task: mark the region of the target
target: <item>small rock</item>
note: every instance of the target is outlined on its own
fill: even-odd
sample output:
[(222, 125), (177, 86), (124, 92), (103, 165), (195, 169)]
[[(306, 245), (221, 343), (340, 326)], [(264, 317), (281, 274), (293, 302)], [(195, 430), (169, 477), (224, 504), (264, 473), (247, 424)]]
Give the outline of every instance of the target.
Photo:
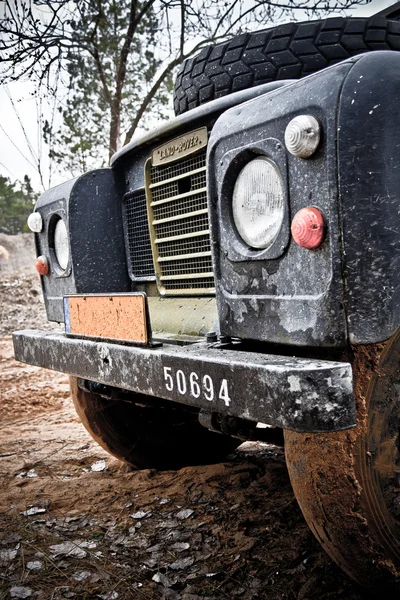
[(99, 472), (105, 470), (106, 468), (106, 461), (104, 460), (99, 460), (91, 465), (91, 471), (95, 472)]
[(194, 511), (191, 509), (183, 509), (176, 514), (176, 518), (181, 519), (179, 520), (184, 520), (188, 518), (193, 515)]
[(156, 568), (158, 564), (158, 560), (155, 558), (150, 558), (150, 559), (143, 561), (143, 565), (144, 565), (150, 569), (154, 569)]
[(173, 584), (167, 576), (159, 572), (152, 577), (152, 581), (153, 581), (162, 585), (165, 587), (171, 587)]
[(0, 550), (0, 562), (5, 563), (7, 563), (15, 559), (15, 558), (17, 554), (17, 549), (7, 549), (5, 550)]
[(179, 552), (185, 551), (185, 550), (189, 549), (190, 545), (189, 543), (185, 542), (176, 542), (178, 543), (174, 543), (171, 547), (171, 549), (176, 551)]
[(32, 507), (20, 513), (24, 516), (30, 516), (47, 512), (47, 509), (42, 507)]
[(39, 570), (43, 567), (43, 563), (40, 561), (29, 561), (31, 562), (27, 562), (26, 567), (29, 570)]
[(34, 478), (38, 477), (38, 475), (35, 469), (30, 469), (26, 474), (27, 477), (30, 478)]
[(82, 540), (78, 540), (74, 542), (82, 548), (93, 549), (94, 549), (97, 547), (97, 543), (93, 541), (88, 540), (80, 541)]
[(22, 599), (28, 598), (32, 596), (33, 592), (30, 588), (22, 586), (12, 586), (10, 590), (10, 594), (11, 598), (15, 598)]
[(192, 557), (185, 557), (187, 558), (180, 559), (176, 561), (169, 565), (170, 568), (174, 570), (182, 570), (187, 568), (194, 564), (194, 558)]
[(130, 517), (134, 519), (144, 519), (150, 517), (152, 513), (149, 510), (148, 512), (144, 511), (138, 511), (138, 512), (131, 514)]
[(117, 592), (113, 591), (111, 592), (109, 592), (103, 595), (100, 595), (99, 598), (101, 598), (103, 600), (117, 600), (117, 599), (119, 596)]
[(119, 535), (114, 541), (114, 545), (125, 545), (128, 540), (129, 542), (129, 537), (125, 535)]
[(61, 556), (83, 558), (87, 555), (86, 551), (81, 548), (78, 541), (77, 543), (75, 542), (68, 541), (63, 543), (50, 546), (49, 549), (51, 551), (52, 555), (56, 557)]
[(168, 498), (161, 498), (159, 502), (160, 505), (162, 505), (166, 504), (170, 502), (170, 499)]
[(131, 540), (127, 546), (141, 549), (139, 548), (147, 548), (150, 544), (148, 536), (137, 535), (137, 536), (132, 539)]
[(147, 548), (146, 551), (146, 552), (150, 553), (159, 552), (162, 548), (162, 544), (160, 543), (155, 545), (154, 545)]
[(175, 520), (171, 519), (170, 519), (163, 521), (159, 522), (156, 526), (158, 528), (165, 529), (172, 528), (170, 529), (177, 527), (179, 524), (179, 522)]
[(135, 534), (138, 527), (137, 526), (138, 524), (134, 525), (136, 526), (131, 526), (128, 531), (130, 535), (134, 535)]

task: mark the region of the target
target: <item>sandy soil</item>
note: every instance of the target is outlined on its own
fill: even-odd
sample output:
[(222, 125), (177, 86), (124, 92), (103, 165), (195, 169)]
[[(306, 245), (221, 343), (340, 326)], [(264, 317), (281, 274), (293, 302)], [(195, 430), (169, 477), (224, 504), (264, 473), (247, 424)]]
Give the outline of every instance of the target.
[[(25, 260), (20, 265), (1, 269), (0, 305), (0, 409), (0, 598), (77, 599), (199, 600), (204, 599), (323, 599), (364, 600), (369, 597), (347, 578), (322, 551), (305, 524), (291, 490), (282, 449), (264, 444), (245, 444), (223, 463), (163, 472), (151, 470), (136, 471), (112, 458), (93, 442), (78, 420), (69, 397), (66, 376), (16, 363), (12, 357), (11, 330), (20, 327), (43, 327), (45, 318), (37, 281)], [(9, 252), (31, 253), (31, 241), (7, 240)]]

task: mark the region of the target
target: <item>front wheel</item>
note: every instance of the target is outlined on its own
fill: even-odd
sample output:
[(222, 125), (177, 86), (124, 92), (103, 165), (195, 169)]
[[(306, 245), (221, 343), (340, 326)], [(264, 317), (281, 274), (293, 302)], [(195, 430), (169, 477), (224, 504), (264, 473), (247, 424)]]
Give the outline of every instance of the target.
[(295, 494), (306, 520), (316, 537), (331, 557), (354, 579), (382, 597), (399, 597), (400, 593), (400, 349), (400, 329), (391, 340), (384, 344), (356, 348), (353, 366), (358, 417), (357, 428), (344, 432), (321, 434), (304, 434), (285, 431), (285, 449), (290, 477)]
[(71, 393), (75, 408), (84, 426), (97, 443), (112, 455), (138, 468), (175, 469), (186, 466), (219, 461), (241, 444), (240, 440), (209, 431), (201, 426), (196, 412), (174, 403), (156, 399), (149, 404), (150, 397), (132, 393), (127, 401), (108, 399), (80, 387), (77, 378), (71, 376), (70, 381)]

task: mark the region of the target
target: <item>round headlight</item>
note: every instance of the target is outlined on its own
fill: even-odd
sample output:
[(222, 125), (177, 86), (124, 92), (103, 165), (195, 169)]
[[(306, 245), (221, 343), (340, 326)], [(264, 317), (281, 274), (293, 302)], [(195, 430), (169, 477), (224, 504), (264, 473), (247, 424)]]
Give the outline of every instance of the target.
[(234, 223), (241, 238), (251, 247), (257, 249), (264, 249), (269, 247), (277, 237), (284, 220), (284, 195), (282, 178), (278, 169), (274, 162), (265, 157), (257, 157), (245, 165), (239, 174), (234, 187), (232, 205)]
[(69, 259), (69, 250), (68, 235), (66, 227), (64, 221), (60, 218), (55, 225), (54, 234), (54, 251), (58, 262), (61, 269), (65, 270), (67, 268)]

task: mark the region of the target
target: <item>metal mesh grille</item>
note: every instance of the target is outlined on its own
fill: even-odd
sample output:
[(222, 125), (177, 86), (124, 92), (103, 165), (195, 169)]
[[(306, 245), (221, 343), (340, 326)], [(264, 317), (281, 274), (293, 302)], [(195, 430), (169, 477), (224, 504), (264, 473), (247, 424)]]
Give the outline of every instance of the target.
[(192, 254), (190, 253), (209, 251), (210, 249), (210, 245), (209, 234), (186, 239), (174, 240), (157, 245), (160, 257), (165, 257), (177, 255)]
[(214, 283), (210, 244), (206, 186), (206, 148), (195, 156), (178, 161), (168, 166), (149, 166), (149, 197), (153, 243), (158, 257), (156, 270), (163, 293), (214, 293)]
[(188, 291), (192, 290), (197, 291), (202, 290), (202, 291), (210, 289), (211, 285), (214, 286), (214, 281), (213, 277), (202, 277), (204, 278), (188, 279), (183, 278), (178, 281), (172, 281), (168, 282), (168, 290), (177, 292), (183, 289)]
[(163, 276), (182, 274), (204, 273), (209, 272), (210, 268), (210, 261), (208, 256), (206, 257), (199, 257), (187, 259), (184, 261), (166, 261), (162, 263), (162, 270)]
[(145, 190), (141, 190), (136, 192), (126, 194), (124, 198), (125, 222), (126, 227), (131, 275), (134, 278), (139, 278), (154, 277), (155, 273), (154, 270), (153, 257), (148, 224), (147, 207)]
[(207, 210), (207, 199), (204, 193), (181, 198), (179, 198), (173, 201), (159, 205), (153, 207), (153, 215), (155, 220), (166, 218), (179, 215), (184, 215), (188, 213), (195, 212), (202, 209)]
[(179, 182), (175, 181), (153, 190), (152, 197), (153, 201), (158, 201), (175, 196), (179, 194), (178, 183)]
[(173, 179), (179, 176), (198, 169), (206, 167), (206, 152), (204, 151), (195, 156), (175, 163), (171, 165), (163, 166), (151, 166), (150, 171), (151, 183), (163, 182), (169, 179)]

